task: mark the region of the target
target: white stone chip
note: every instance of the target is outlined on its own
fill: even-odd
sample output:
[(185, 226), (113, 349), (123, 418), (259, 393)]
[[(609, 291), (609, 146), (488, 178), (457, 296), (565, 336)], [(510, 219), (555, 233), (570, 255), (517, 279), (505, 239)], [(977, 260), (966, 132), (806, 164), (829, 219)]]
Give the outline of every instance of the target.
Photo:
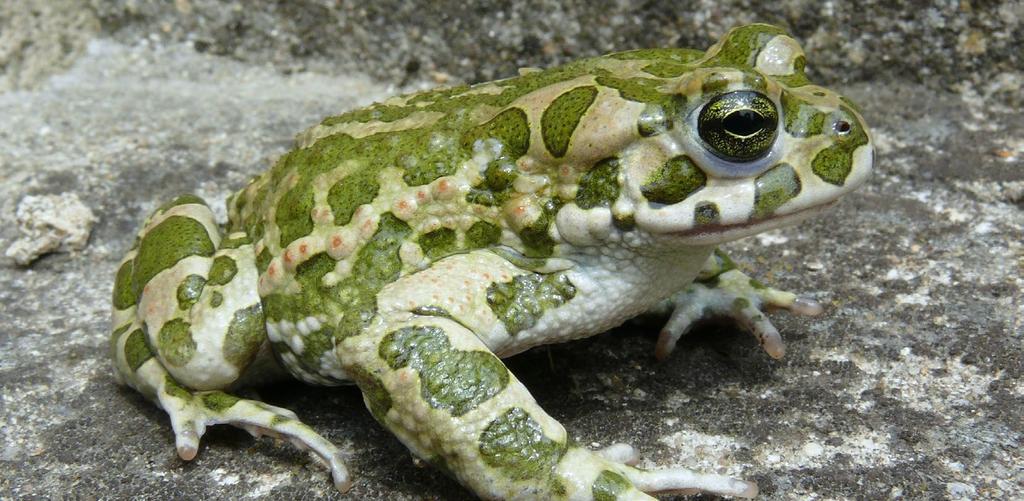
[(74, 192), (67, 192), (57, 195), (26, 196), (19, 202), (16, 212), (16, 218), (22, 237), (9, 246), (5, 255), (13, 259), (18, 265), (27, 266), (41, 256), (51, 252), (69, 252), (82, 249), (86, 245), (93, 225), (98, 220), (91, 210), (83, 204)]

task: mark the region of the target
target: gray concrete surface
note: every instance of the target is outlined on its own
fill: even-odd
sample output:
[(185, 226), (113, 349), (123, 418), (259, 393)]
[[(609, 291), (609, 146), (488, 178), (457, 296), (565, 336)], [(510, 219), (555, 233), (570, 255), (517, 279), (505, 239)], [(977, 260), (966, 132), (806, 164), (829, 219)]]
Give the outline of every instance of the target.
[[(592, 339), (526, 352), (508, 363), (547, 409), (584, 443), (632, 442), (650, 464), (682, 464), (756, 479), (766, 499), (1007, 499), (1024, 497), (1024, 281), (1024, 117), (1021, 113), (1023, 7), (1020, 2), (957, 2), (948, 6), (817, 3), (665, 2), (561, 5), (544, 1), (508, 7), (480, 0), (440, 4), (297, 2), (256, 4), (179, 1), (2, 2), (0, 21), (0, 249), (18, 239), (14, 210), (23, 196), (74, 193), (99, 219), (84, 250), (46, 256), (26, 268), (4, 260), (0, 272), (0, 498), (337, 498), (324, 469), (290, 447), (225, 427), (210, 430), (195, 461), (178, 460), (166, 416), (138, 395), (115, 385), (106, 355), (110, 290), (114, 266), (145, 213), (179, 192), (192, 192), (218, 202), (287, 149), (294, 134), (323, 117), (405, 89), (509, 75), (517, 65), (540, 66), (583, 55), (647, 45), (705, 46), (732, 24), (760, 20), (786, 25), (805, 42), (815, 79), (848, 92), (864, 109), (878, 142), (877, 173), (868, 185), (821, 219), (730, 245), (735, 258), (762, 280), (807, 293), (828, 305), (825, 317), (810, 319), (773, 314), (790, 347), (786, 360), (772, 362), (742, 333), (729, 326), (706, 326), (687, 338), (668, 362), (653, 363), (654, 328), (628, 326)], [(254, 395), (289, 408), (342, 447), (358, 479), (349, 499), (468, 499), (468, 493), (435, 471), (415, 467), (401, 445), (373, 422), (354, 388), (324, 389), (293, 384), (258, 388)]]

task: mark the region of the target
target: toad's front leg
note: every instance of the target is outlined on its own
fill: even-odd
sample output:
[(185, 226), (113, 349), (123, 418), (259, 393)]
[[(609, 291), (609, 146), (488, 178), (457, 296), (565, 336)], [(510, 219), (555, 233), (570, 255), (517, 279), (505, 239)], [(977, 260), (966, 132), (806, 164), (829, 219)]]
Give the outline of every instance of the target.
[(670, 313), (669, 319), (661, 331), (656, 350), (656, 357), (663, 360), (672, 352), (679, 339), (699, 320), (719, 317), (732, 319), (755, 336), (762, 348), (772, 357), (778, 359), (785, 355), (785, 346), (779, 332), (765, 315), (761, 309), (784, 309), (796, 314), (814, 316), (821, 314), (823, 307), (815, 301), (764, 285), (740, 271), (724, 252), (716, 250), (708, 259), (696, 281), (664, 302), (655, 313)]
[[(461, 260), (475, 259), (470, 254), (450, 258), (454, 266), (443, 271), (429, 270), (402, 279), (380, 295), (378, 316), (359, 333), (341, 340), (337, 351), (348, 374), (356, 380), (373, 415), (419, 457), (454, 476), (483, 499), (651, 499), (646, 493), (689, 492), (701, 491), (748, 497), (757, 494), (756, 486), (748, 482), (681, 469), (646, 471), (626, 465), (635, 461), (635, 453), (621, 446), (594, 452), (572, 443), (564, 428), (538, 405), (532, 396), (482, 340), (493, 334), (473, 331), (486, 323), (473, 313), (487, 298), (479, 296), (484, 288), (467, 285), (456, 291), (426, 294), (436, 304), (417, 304), (408, 296), (396, 297), (395, 289), (437, 291), (437, 275), (451, 275)], [(517, 277), (532, 273), (518, 270)]]

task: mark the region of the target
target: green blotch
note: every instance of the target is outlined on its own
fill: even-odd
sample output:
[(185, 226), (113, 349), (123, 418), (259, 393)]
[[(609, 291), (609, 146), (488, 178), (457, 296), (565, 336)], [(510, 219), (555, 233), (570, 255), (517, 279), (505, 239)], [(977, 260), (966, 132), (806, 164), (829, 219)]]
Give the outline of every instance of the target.
[(742, 297), (738, 297), (733, 300), (732, 306), (735, 311), (741, 311), (750, 308), (751, 304), (749, 300)]
[(176, 367), (181, 367), (187, 364), (195, 354), (196, 344), (191, 335), (190, 324), (179, 318), (167, 321), (162, 327), (157, 337), (157, 344), (159, 352), (167, 363)]
[(422, 398), (433, 408), (448, 411), (454, 416), (464, 415), (503, 390), (509, 382), (509, 373), (502, 363), (491, 353), (483, 351), (465, 351), (452, 349), (446, 333), (442, 328), (434, 326), (407, 327), (391, 332), (379, 343), (378, 354), (393, 370), (409, 367), (419, 372)]
[(225, 239), (221, 241), (220, 248), (223, 249), (235, 249), (252, 243), (252, 241), (247, 235), (243, 235), (238, 237)]
[(608, 470), (604, 470), (599, 474), (592, 487), (592, 494), (594, 501), (615, 501), (621, 493), (629, 491), (633, 486), (625, 477), (615, 472)]
[(206, 206), (205, 201), (200, 197), (190, 194), (184, 194), (186, 195), (181, 195), (162, 205), (158, 208), (156, 212), (163, 212), (173, 207), (188, 204), (197, 204)]
[(275, 216), (275, 222), (280, 230), (280, 237), (279, 244), (283, 248), (295, 240), (311, 233), (314, 225), (310, 214), (314, 204), (314, 198), (311, 186), (307, 183), (303, 183), (286, 192), (277, 205)]
[(709, 261), (711, 264), (706, 263), (695, 280), (709, 287), (717, 287), (720, 275), (726, 272), (737, 268), (735, 264), (724, 251), (716, 248), (713, 253)]
[(672, 61), (667, 61), (663, 60), (648, 65), (642, 68), (642, 71), (660, 78), (673, 78), (681, 76), (693, 68), (689, 65)]
[(512, 162), (496, 160), (489, 163), (484, 172), (484, 179), (486, 187), (495, 192), (507, 190), (513, 186), (513, 183), (518, 176), (515, 166)]
[(112, 297), (113, 307), (117, 310), (123, 310), (136, 304), (136, 296), (133, 290), (132, 284), (133, 272), (133, 260), (126, 260), (120, 267), (117, 272)]
[(300, 293), (292, 295), (280, 294), (272, 294), (263, 299), (266, 307), (265, 312), (268, 318), (275, 321), (286, 320), (293, 322), (318, 314), (325, 310), (323, 302), (328, 292), (322, 286), (322, 277), (327, 273), (334, 270), (336, 261), (326, 253), (322, 252), (312, 256), (296, 267), (295, 277), (300, 285)]
[(844, 137), (832, 132), (831, 136), (833, 144), (819, 152), (812, 161), (812, 171), (826, 182), (839, 186), (843, 185), (853, 166), (853, 156), (856, 149), (868, 143), (868, 136), (859, 121), (849, 108), (842, 106), (837, 118), (849, 122), (850, 130)]
[(441, 177), (454, 174), (460, 161), (463, 157), (455, 141), (445, 141), (446, 138), (456, 137), (457, 132), (444, 131), (434, 135), (423, 134), (409, 136), (408, 144), (400, 146), (415, 154), (408, 154), (400, 158), (401, 163), (407, 169), (402, 179), (410, 186), (418, 186), (427, 184)]
[(228, 283), (237, 274), (237, 266), (234, 259), (226, 255), (222, 255), (215, 258), (209, 272), (209, 283), (213, 285), (223, 285)]
[(458, 250), (457, 243), (456, 234), (454, 230), (450, 228), (441, 228), (421, 235), (418, 240), (418, 243), (425, 255), (432, 260), (436, 260), (442, 257), (452, 254)]
[(713, 57), (701, 64), (706, 67), (719, 66), (729, 66), (754, 67), (759, 53), (775, 36), (786, 35), (785, 31), (777, 27), (764, 24), (753, 24), (733, 29), (728, 33), (719, 50)]
[(504, 203), (517, 193), (512, 185), (518, 175), (514, 163), (504, 156), (490, 162), (485, 170), (482, 182), (473, 187), (467, 195), (467, 202), (487, 206), (496, 206)]
[(618, 158), (607, 158), (600, 161), (583, 174), (580, 179), (575, 201), (578, 206), (583, 209), (590, 209), (596, 207), (608, 207), (618, 198), (620, 189), (618, 178), (620, 164)]
[(170, 216), (146, 233), (140, 243), (138, 254), (135, 259), (132, 282), (134, 296), (138, 297), (147, 283), (158, 273), (171, 267), (183, 258), (196, 255), (207, 257), (212, 256), (215, 250), (205, 227), (193, 218), (181, 216)]
[(598, 91), (594, 85), (575, 88), (560, 95), (552, 101), (544, 111), (541, 118), (541, 128), (543, 140), (548, 150), (554, 157), (559, 158), (565, 156), (573, 133), (585, 114), (596, 98)]
[(823, 130), (827, 115), (806, 101), (801, 99), (791, 92), (783, 91), (781, 99), (784, 117), (784, 126), (786, 131), (795, 137), (806, 137), (821, 134)]
[(667, 161), (656, 171), (641, 188), (641, 192), (645, 198), (651, 202), (665, 204), (674, 204), (684, 200), (704, 186), (706, 181), (706, 175), (686, 156), (677, 156)]
[(141, 329), (136, 329), (128, 335), (124, 345), (124, 351), (125, 359), (130, 369), (134, 372), (149, 359), (154, 356), (152, 351), (146, 341), (144, 333)]
[(216, 308), (220, 306), (223, 302), (224, 296), (219, 292), (215, 291), (211, 294), (210, 301), (210, 307)]
[(166, 394), (183, 400), (190, 401), (192, 397), (192, 394), (178, 383), (169, 375), (166, 375), (163, 389)]
[(119, 357), (117, 355), (118, 343), (121, 335), (125, 333), (132, 326), (131, 321), (114, 329), (110, 336), (109, 341), (110, 352), (112, 356), (115, 360)]
[(428, 305), (426, 306), (419, 306), (410, 311), (415, 314), (422, 316), (433, 316), (451, 319), (454, 319), (449, 312), (443, 308), (438, 306)]
[(371, 121), (392, 122), (406, 117), (421, 109), (415, 106), (406, 106), (388, 105), (379, 103), (375, 103), (367, 107), (345, 113), (341, 115), (329, 117), (325, 118), (320, 124), (327, 127), (350, 122), (355, 122), (366, 123)]
[(212, 392), (202, 394), (200, 398), (205, 407), (215, 412), (223, 412), (230, 408), (242, 399), (219, 391), (214, 391)]
[(471, 188), (467, 194), (466, 199), (467, 203), (491, 207), (496, 206), (504, 202), (506, 199), (499, 200), (495, 193), (488, 190), (475, 188)]
[(753, 288), (758, 290), (762, 290), (767, 289), (767, 286), (761, 282), (753, 278), (751, 278), (748, 283)]
[(680, 110), (685, 106), (686, 98), (678, 94), (665, 93), (661, 89), (665, 84), (660, 80), (637, 77), (629, 78), (619, 78), (606, 70), (599, 69), (595, 71), (597, 76), (595, 81), (600, 85), (616, 89), (622, 98), (631, 101), (659, 105), (663, 107), (667, 116), (677, 116)]
[(697, 225), (706, 225), (719, 223), (720, 217), (720, 213), (716, 204), (712, 202), (701, 202), (696, 205), (694, 209), (694, 223)]
[(407, 224), (390, 213), (381, 214), (376, 233), (360, 250), (353, 264), (351, 275), (339, 284), (339, 289), (344, 292), (341, 296), (343, 309), (346, 313), (342, 323), (346, 328), (341, 331), (344, 336), (355, 333), (352, 329), (358, 326), (358, 331), (362, 330), (376, 311), (376, 298), (377, 292), (400, 275), (402, 264), (399, 254), (399, 248), (406, 240), (412, 229)]
[(309, 369), (318, 372), (322, 364), (321, 360), (324, 354), (334, 350), (336, 343), (334, 335), (334, 328), (330, 326), (324, 326), (319, 330), (312, 332), (303, 336), (303, 351), (299, 356), (299, 360)]
[(755, 196), (754, 213), (755, 217), (762, 218), (771, 214), (779, 207), (799, 194), (801, 190), (801, 182), (794, 169), (790, 164), (782, 163), (773, 167), (755, 179)]
[(623, 214), (619, 214), (613, 213), (613, 217), (612, 222), (615, 227), (621, 231), (632, 231), (636, 226), (635, 215), (631, 213)]
[(553, 254), (555, 242), (548, 229), (553, 222), (555, 214), (559, 206), (553, 201), (548, 200), (545, 204), (539, 217), (529, 224), (520, 230), (518, 234), (524, 246), (524, 252), (527, 257), (548, 257)]
[(718, 248), (716, 248), (713, 254), (718, 265), (719, 269), (718, 273), (720, 274), (738, 268), (735, 263), (725, 252)]
[(618, 60), (645, 60), (660, 61), (676, 63), (688, 63), (697, 60), (704, 56), (704, 52), (696, 49), (676, 48), (650, 48), (646, 49), (637, 49), (609, 54), (607, 57)]
[(576, 293), (575, 287), (564, 273), (544, 274), (531, 273), (517, 276), (508, 282), (494, 282), (487, 288), (487, 301), (493, 312), (505, 325), (510, 335), (514, 335), (535, 325), (547, 310), (561, 305), (572, 299)]
[(230, 321), (223, 345), (223, 358), (239, 369), (246, 368), (254, 358), (263, 342), (266, 338), (265, 323), (261, 304), (257, 302), (251, 306), (236, 311)]
[(178, 287), (176, 295), (179, 308), (182, 310), (188, 310), (191, 306), (197, 302), (206, 284), (206, 280), (201, 275), (191, 274), (184, 279)]
[(466, 231), (465, 238), (467, 248), (476, 249), (489, 247), (497, 244), (500, 242), (502, 231), (498, 226), (484, 221), (477, 221)]
[(566, 451), (566, 445), (551, 439), (546, 436), (538, 423), (523, 408), (513, 407), (489, 423), (479, 437), (479, 446), (480, 458), (488, 465), (499, 470), (506, 476), (515, 481), (529, 480), (532, 482), (555, 481), (555, 468)]
[(471, 150), (477, 140), (493, 138), (498, 140), (504, 146), (502, 154), (512, 159), (516, 159), (526, 154), (529, 147), (530, 133), (528, 120), (525, 111), (519, 108), (510, 108), (497, 115), (489, 121), (468, 131), (463, 140), (464, 147)]
[(370, 173), (360, 172), (348, 176), (331, 187), (326, 198), (334, 216), (334, 223), (340, 227), (349, 223), (355, 211), (359, 206), (370, 203), (376, 198), (379, 191), (379, 184)]
[(380, 379), (363, 368), (359, 366), (352, 366), (345, 369), (347, 374), (349, 374), (359, 387), (362, 392), (365, 404), (375, 419), (383, 425), (385, 416), (392, 406), (392, 400), (390, 395)]

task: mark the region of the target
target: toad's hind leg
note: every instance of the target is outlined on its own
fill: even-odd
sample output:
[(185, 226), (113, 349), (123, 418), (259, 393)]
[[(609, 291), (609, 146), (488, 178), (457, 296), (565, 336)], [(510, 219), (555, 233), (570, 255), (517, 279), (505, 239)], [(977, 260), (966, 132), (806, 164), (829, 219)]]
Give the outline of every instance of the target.
[(136, 244), (120, 264), (113, 293), (114, 331), (111, 340), (111, 352), (118, 379), (145, 395), (168, 413), (175, 433), (178, 455), (187, 460), (194, 458), (207, 425), (229, 424), (245, 429), (254, 435), (264, 434), (285, 438), (301, 448), (309, 449), (329, 465), (336, 485), (344, 491), (350, 484), (349, 475), (336, 447), (303, 423), (290, 411), (253, 400), (242, 399), (221, 391), (233, 385), (253, 363), (266, 361), (269, 356), (262, 306), (257, 293), (257, 272), (253, 246), (241, 232), (222, 239), (208, 207), (197, 197), (183, 196), (157, 210), (145, 223)]
[(728, 495), (753, 497), (757, 487), (750, 483), (716, 475), (705, 475), (682, 469), (646, 471), (626, 465), (634, 460), (632, 453), (621, 448), (594, 452), (573, 443), (560, 423), (543, 411), (526, 389), (470, 329), (449, 317), (396, 313), (387, 318), (379, 318), (363, 333), (343, 339), (338, 350), (346, 369), (360, 387), (371, 413), (400, 439), (417, 456), (451, 474), (483, 499), (558, 499), (601, 500), (652, 499), (643, 492), (686, 492), (698, 490)]

